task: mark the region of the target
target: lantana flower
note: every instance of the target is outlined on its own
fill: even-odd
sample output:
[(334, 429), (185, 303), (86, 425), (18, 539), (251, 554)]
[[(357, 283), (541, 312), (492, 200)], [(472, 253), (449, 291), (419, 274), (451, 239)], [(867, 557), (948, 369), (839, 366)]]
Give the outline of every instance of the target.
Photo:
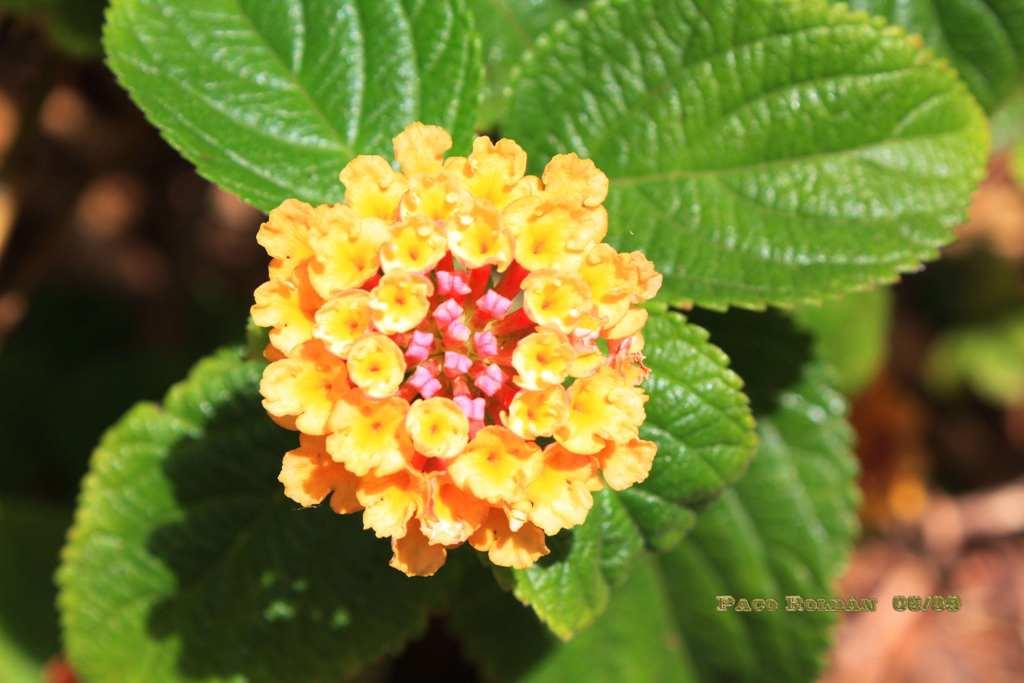
[(409, 575), (431, 575), (444, 564), (448, 550), (467, 542), (498, 565), (525, 569), (547, 553), (546, 537), (584, 523), (598, 489), (626, 489), (647, 477), (657, 448), (639, 437), (645, 404), (642, 330), (648, 315), (642, 303), (657, 294), (662, 278), (641, 252), (619, 253), (606, 243), (608, 178), (589, 161), (568, 153), (552, 158), (540, 178), (526, 174), (526, 154), (514, 141), (477, 137), (469, 157), (443, 157), (453, 142), (444, 129), (415, 122), (393, 140), (399, 172), (380, 156), (357, 156), (339, 173), (346, 190), (343, 204), (312, 206), (291, 198), (272, 211), (256, 237), (271, 257), (268, 281), (256, 289), (252, 319), (270, 330), (261, 390), (264, 408), (276, 423), (301, 433), (298, 448), (285, 454), (279, 478), (286, 496), (305, 508), (327, 500), (338, 514), (362, 511), (364, 527), (392, 540), (392, 566)]

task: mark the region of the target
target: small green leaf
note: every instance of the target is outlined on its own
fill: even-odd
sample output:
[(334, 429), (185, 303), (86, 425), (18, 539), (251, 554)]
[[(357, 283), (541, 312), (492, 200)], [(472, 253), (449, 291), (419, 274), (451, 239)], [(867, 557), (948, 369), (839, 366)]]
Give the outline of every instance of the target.
[(53, 580), (59, 553), (70, 518), (70, 510), (44, 502), (4, 497), (0, 502), (0, 681), (7, 683), (42, 683), (44, 663), (61, 652), (55, 603), (56, 589)]
[(890, 289), (880, 288), (872, 291), (854, 293), (818, 306), (804, 306), (793, 311), (796, 321), (815, 338), (815, 354), (830, 364), (837, 373), (836, 387), (848, 395), (854, 395), (872, 381), (885, 363), (888, 349), (892, 310), (892, 298)]
[[(644, 557), (623, 586), (616, 590), (603, 617), (568, 643), (558, 644), (530, 619), (527, 612), (493, 588), (488, 595), (482, 581), (471, 594), (473, 602), (455, 602), (451, 625), (464, 643), (464, 650), (490, 679), (536, 683), (582, 680), (640, 683), (671, 681), (811, 681), (819, 673), (835, 615), (823, 612), (785, 612), (785, 596), (826, 597), (848, 553), (856, 530), (856, 465), (851, 453), (852, 433), (844, 418), (845, 404), (841, 395), (829, 387), (824, 367), (817, 363), (788, 369), (793, 382), (779, 389), (773, 372), (757, 393), (775, 392), (757, 421), (761, 444), (746, 476), (702, 511), (693, 532), (671, 553)], [(718, 596), (775, 598), (780, 606), (776, 612), (746, 613), (717, 611)], [(799, 358), (794, 355), (771, 360), (788, 363)], [(477, 605), (486, 605), (487, 619), (481, 617)], [(763, 377), (754, 373), (748, 381), (753, 385)], [(745, 364), (752, 368), (756, 358), (747, 357)]]
[(284, 498), (276, 478), (283, 452), (294, 446), (295, 437), (272, 425), (260, 408), (257, 387), (263, 363), (244, 360), (241, 350), (225, 350), (198, 364), (188, 379), (170, 390), (163, 406), (139, 404), (106, 434), (94, 455), (59, 576), (64, 643), (71, 663), (85, 680), (208, 681), (335, 681), (396, 650), (424, 629), (427, 611), (445, 595), (446, 578), (456, 574), (458, 563), (430, 580), (410, 580), (387, 566), (389, 547), (360, 528), (358, 515), (337, 516), (325, 506), (305, 512)]
[(500, 122), (507, 106), (510, 73), (537, 36), (560, 19), (567, 17), (575, 10), (585, 5), (586, 0), (467, 0), (475, 16), (475, 22), (482, 39), (486, 68), (485, 86), (478, 121), (480, 128), (487, 129)]
[(744, 473), (756, 444), (751, 413), (740, 379), (728, 367), (728, 357), (708, 341), (708, 333), (675, 313), (653, 313), (644, 331), (646, 362), (652, 373), (645, 387), (650, 395), (642, 437), (658, 442), (658, 453), (648, 480), (619, 494), (608, 489), (595, 496), (595, 506), (584, 524), (549, 541), (553, 553), (529, 569), (514, 572), (514, 594), (531, 606), (556, 634), (566, 639), (594, 621), (606, 608), (611, 590), (629, 576), (633, 561), (645, 546), (666, 551), (680, 541), (694, 523), (694, 508), (711, 499)]
[(925, 370), (925, 377), (931, 389), (939, 394), (951, 394), (961, 387), (967, 387), (977, 395), (997, 406), (1017, 405), (1024, 400), (1024, 312), (1018, 311), (1002, 320), (947, 332), (940, 336), (928, 353)]
[(981, 104), (990, 112), (1005, 102), (1024, 75), (1024, 6), (1017, 0), (844, 0), (850, 7), (874, 13), (921, 36), (926, 44), (939, 55), (950, 59)]
[(667, 276), (661, 295), (670, 302), (691, 301), (708, 306), (806, 303), (892, 279), (936, 255), (936, 248), (950, 241), (983, 172), (989, 144), (985, 115), (953, 71), (885, 21), (820, 0), (634, 0), (598, 3), (539, 39), (514, 84), (505, 132), (523, 144), (536, 162), (570, 149), (593, 159), (611, 178), (609, 241), (621, 249), (643, 249)]
[(465, 0), (210, 0), (200, 3), (177, 0), (113, 0), (104, 36), (109, 63), (130, 94), (165, 137), (208, 178), (266, 211), (290, 196), (313, 202), (337, 201), (343, 196), (337, 173), (354, 155), (388, 153), (391, 138), (414, 120), (443, 125), (462, 146), (469, 141), (476, 115), (482, 71), (479, 44)]

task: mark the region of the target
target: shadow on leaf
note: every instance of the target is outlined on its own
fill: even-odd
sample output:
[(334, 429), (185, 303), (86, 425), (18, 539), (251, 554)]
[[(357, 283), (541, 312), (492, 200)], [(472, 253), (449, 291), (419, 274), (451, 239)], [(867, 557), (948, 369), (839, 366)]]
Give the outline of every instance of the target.
[(241, 676), (251, 681), (335, 681), (396, 650), (424, 629), (428, 610), (444, 592), (445, 581), (457, 571), (450, 567), (433, 579), (408, 579), (387, 566), (390, 553), (387, 543), (362, 530), (359, 515), (337, 516), (326, 507), (303, 511), (283, 496), (276, 478), (282, 453), (294, 445), (294, 436), (276, 428), (262, 415), (254, 392), (241, 395), (210, 412), (202, 433), (180, 440), (164, 460), (164, 472), (172, 488), (180, 517), (154, 529), (146, 542), (149, 552), (174, 574), (177, 589), (151, 609), (147, 626), (153, 638), (178, 640), (177, 668), (180, 679)]
[(687, 319), (709, 331), (712, 341), (729, 355), (731, 368), (742, 378), (755, 416), (770, 414), (778, 407), (779, 397), (799, 384), (813, 352), (812, 337), (797, 328), (790, 318), (775, 309), (760, 312), (732, 309), (723, 314), (697, 308), (687, 313)]

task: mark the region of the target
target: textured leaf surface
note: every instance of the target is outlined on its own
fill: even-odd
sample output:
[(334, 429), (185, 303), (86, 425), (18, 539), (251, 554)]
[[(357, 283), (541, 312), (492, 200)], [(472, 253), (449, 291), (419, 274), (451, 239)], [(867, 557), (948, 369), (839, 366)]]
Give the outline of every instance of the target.
[(696, 665), (700, 680), (814, 681), (829, 645), (834, 613), (769, 611), (760, 613), (716, 612), (715, 595), (774, 596), (783, 604), (785, 595), (828, 597), (834, 580), (844, 565), (857, 528), (856, 462), (851, 455), (852, 433), (844, 418), (844, 398), (825, 383), (822, 366), (810, 366), (799, 385), (781, 394), (775, 411), (758, 418), (761, 445), (746, 477), (702, 513), (695, 529), (675, 553), (660, 562), (681, 634)]
[(538, 35), (549, 28), (558, 20), (569, 16), (574, 10), (584, 6), (587, 0), (467, 0), (474, 13), (476, 26), (481, 36), (486, 67), (486, 78), (478, 121), (481, 127), (485, 129), (499, 123), (507, 105), (507, 90), (511, 72)]
[(259, 408), (257, 386), (262, 364), (243, 360), (238, 351), (226, 350), (199, 364), (188, 379), (170, 390), (163, 407), (141, 403), (108, 432), (95, 452), (59, 576), (64, 642), (72, 665), (88, 680), (149, 681), (231, 680), (272, 681), (337, 681), (383, 655), (394, 652), (424, 628), (427, 609), (437, 601), (454, 566), (429, 581), (410, 580), (386, 566), (391, 549), (360, 529), (359, 515), (339, 517), (325, 507), (304, 511), (285, 499), (276, 480), (282, 453), (294, 445), (294, 436), (273, 426)]
[(642, 437), (657, 441), (659, 448), (650, 477), (640, 485), (620, 493), (607, 490), (595, 497), (595, 505), (584, 525), (550, 540), (552, 554), (530, 569), (514, 572), (514, 593), (524, 602), (533, 606), (540, 617), (561, 637), (568, 637), (592, 622), (606, 608), (611, 589), (628, 577), (632, 562), (645, 546), (665, 550), (676, 544), (694, 524), (694, 507), (710, 499), (743, 474), (755, 447), (752, 416), (739, 378), (728, 367), (728, 358), (708, 340), (707, 332), (674, 313), (653, 314), (645, 329), (645, 355), (652, 374), (646, 385), (650, 397)]
[(480, 51), (469, 10), (462, 0), (209, 0), (201, 3), (184, 0), (113, 0), (104, 38), (111, 68), (162, 134), (207, 177), (265, 211), (289, 196), (312, 202), (338, 201), (343, 193), (336, 176), (347, 161), (358, 154), (388, 153), (391, 138), (414, 119), (445, 126), (462, 145), (469, 141), (476, 113), (481, 76)]
[(5, 497), (0, 500), (0, 681), (7, 683), (42, 683), (44, 663), (60, 652), (55, 600), (56, 590), (53, 580), (59, 552), (70, 518), (70, 510), (37, 501)]
[(926, 44), (938, 54), (950, 59), (979, 101), (990, 111), (1002, 104), (1017, 86), (1024, 71), (1024, 5), (1018, 0), (846, 0), (849, 6), (883, 16), (893, 23), (921, 36)]
[(982, 171), (989, 143), (984, 114), (954, 72), (884, 21), (818, 0), (618, 0), (597, 4), (539, 40), (515, 84), (505, 132), (525, 145), (536, 160), (570, 149), (592, 158), (611, 177), (609, 240), (621, 249), (643, 249), (667, 276), (662, 295), (672, 301), (690, 300), (707, 306), (785, 304), (811, 301), (893, 278), (934, 255), (937, 247), (950, 241)]
[(716, 595), (776, 597), (783, 605), (785, 595), (826, 597), (850, 547), (856, 527), (855, 462), (851, 456), (851, 432), (844, 419), (845, 404), (840, 394), (827, 386), (822, 368), (816, 364), (803, 371), (797, 381), (774, 396), (773, 408), (757, 417), (761, 444), (746, 476), (702, 511), (693, 532), (671, 553), (644, 557), (623, 587), (615, 591), (605, 615), (567, 644), (557, 644), (509, 597), (493, 591), (486, 597), (474, 597), (473, 605), (486, 605), (490, 619), (460, 600), (451, 622), (469, 654), (490, 679), (551, 683), (584, 678), (597, 681), (641, 683), (671, 681), (811, 681), (819, 671), (833, 617), (821, 612), (736, 613), (716, 611)]
[(882, 288), (870, 291), (854, 293), (818, 306), (808, 306), (797, 309), (793, 315), (800, 325), (814, 336), (816, 354), (836, 370), (836, 387), (848, 395), (854, 395), (872, 381), (881, 369), (887, 357), (892, 313), (892, 298), (890, 289)]

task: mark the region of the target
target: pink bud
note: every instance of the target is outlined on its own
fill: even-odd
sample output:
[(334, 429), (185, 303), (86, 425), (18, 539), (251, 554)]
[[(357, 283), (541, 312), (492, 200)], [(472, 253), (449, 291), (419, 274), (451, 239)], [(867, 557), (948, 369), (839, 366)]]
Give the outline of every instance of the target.
[(506, 314), (511, 305), (511, 300), (503, 296), (493, 289), (489, 289), (484, 295), (477, 299), (476, 303), (478, 310), (493, 319), (500, 319)]
[(456, 319), (451, 322), (445, 331), (445, 335), (446, 339), (462, 343), (468, 340), (471, 334), (470, 330), (462, 320)]
[(437, 271), (436, 275), (438, 286), (438, 293), (444, 296), (464, 296), (471, 291), (470, 287), (467, 281), (467, 277), (465, 271)]
[(485, 358), (497, 355), (498, 351), (497, 339), (494, 334), (489, 331), (476, 332), (473, 337), (474, 342), (474, 346), (478, 355)]
[(444, 355), (444, 367), (446, 374), (450, 377), (454, 377), (466, 373), (469, 369), (472, 363), (470, 358), (460, 353), (451, 351), (446, 351)]
[(463, 313), (463, 308), (453, 299), (449, 298), (437, 306), (433, 314), (435, 319), (441, 327), (446, 327), (454, 320), (460, 317)]
[(413, 331), (412, 340), (412, 345), (424, 346), (429, 349), (432, 345), (434, 341), (434, 335), (430, 332), (419, 330)]
[(441, 391), (442, 387), (441, 383), (436, 378), (432, 378), (420, 389), (420, 393), (425, 399), (429, 399)]
[(422, 390), (425, 385), (430, 381), (435, 379), (434, 373), (424, 366), (419, 365), (407, 381), (409, 385), (417, 389)]
[(482, 422), (484, 418), (485, 402), (484, 398), (472, 398), (464, 396), (456, 396), (452, 399), (462, 410), (466, 416), (471, 422), (476, 421)]
[(474, 380), (474, 384), (486, 395), (490, 397), (497, 393), (503, 387), (505, 379), (504, 375), (497, 365), (491, 364), (480, 374)]
[(415, 331), (408, 347), (404, 356), (411, 362), (416, 363), (424, 360), (428, 357), (434, 342), (434, 336), (427, 332), (419, 331)]

